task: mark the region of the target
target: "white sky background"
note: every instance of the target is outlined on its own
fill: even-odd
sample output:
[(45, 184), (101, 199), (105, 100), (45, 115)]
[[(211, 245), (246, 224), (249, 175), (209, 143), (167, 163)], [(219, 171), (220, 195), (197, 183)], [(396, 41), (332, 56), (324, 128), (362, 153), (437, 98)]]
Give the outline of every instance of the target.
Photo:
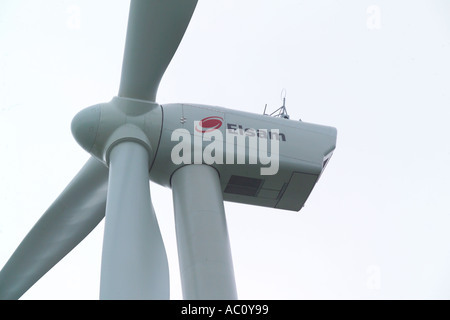
[[(340, 0), (303, 1), (299, 0), (200, 0), (185, 36), (161, 83), (157, 99), (159, 103), (188, 102), (216, 105), (262, 114), (265, 103), (272, 112), (281, 105), (280, 91), (287, 89), (287, 109), (292, 119), (334, 126), (338, 129), (337, 149), (301, 213), (225, 203), (239, 299), (345, 299), (450, 298), (450, 166), (450, 3), (446, 0)], [(0, 268), (4, 265), (23, 238), (89, 157), (71, 136), (70, 123), (75, 113), (88, 106), (110, 100), (118, 91), (128, 12), (129, 1), (45, 0), (2, 0), (0, 4)], [(23, 299), (98, 299), (103, 221), (85, 240), (24, 295)], [(152, 197), (168, 253), (171, 276), (171, 299), (181, 298), (171, 191), (151, 183)]]

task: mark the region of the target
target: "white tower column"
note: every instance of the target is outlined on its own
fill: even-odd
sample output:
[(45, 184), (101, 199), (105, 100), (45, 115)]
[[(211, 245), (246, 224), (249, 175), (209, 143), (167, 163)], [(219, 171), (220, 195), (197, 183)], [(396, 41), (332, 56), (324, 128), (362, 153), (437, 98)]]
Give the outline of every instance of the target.
[(188, 165), (177, 170), (172, 177), (172, 186), (179, 260), (183, 295), (184, 299), (237, 299), (237, 295), (234, 274), (231, 251), (223, 202), (223, 198), (218, 173), (214, 168), (206, 165)]

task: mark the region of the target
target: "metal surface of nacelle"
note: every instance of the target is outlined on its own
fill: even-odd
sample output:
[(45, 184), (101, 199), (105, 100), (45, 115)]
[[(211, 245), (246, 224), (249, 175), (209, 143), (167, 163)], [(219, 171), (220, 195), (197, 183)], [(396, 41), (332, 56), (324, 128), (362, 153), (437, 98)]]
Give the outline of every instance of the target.
[(163, 122), (159, 146), (150, 171), (151, 180), (161, 185), (170, 187), (172, 174), (183, 165), (205, 163), (214, 167), (219, 173), (224, 200), (229, 201), (296, 211), (302, 208), (325, 167), (335, 148), (337, 132), (335, 128), (331, 127), (244, 112), (213, 106), (186, 104), (162, 104)]

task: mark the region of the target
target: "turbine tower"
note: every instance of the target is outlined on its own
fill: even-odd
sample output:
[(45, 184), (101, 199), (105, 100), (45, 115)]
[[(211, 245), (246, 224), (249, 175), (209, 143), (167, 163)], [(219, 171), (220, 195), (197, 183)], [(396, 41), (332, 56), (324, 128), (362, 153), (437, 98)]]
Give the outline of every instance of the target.
[(174, 206), (177, 242), (183, 294), (184, 299), (237, 299), (232, 259), (223, 200), (296, 211), (300, 210), (323, 171), (335, 147), (336, 128), (216, 107), (190, 104), (175, 104), (161, 105), (156, 102), (157, 90), (161, 79), (180, 43), (196, 6), (198, 0), (131, 0), (119, 93), (110, 102), (94, 105), (79, 112), (72, 121), (72, 132), (77, 142), (92, 156), (23, 240), (0, 273), (0, 299), (17, 299), (87, 236), (104, 217), (105, 223), (101, 268), (100, 299), (169, 299), (169, 267), (163, 241), (150, 196), (149, 180), (172, 189)]

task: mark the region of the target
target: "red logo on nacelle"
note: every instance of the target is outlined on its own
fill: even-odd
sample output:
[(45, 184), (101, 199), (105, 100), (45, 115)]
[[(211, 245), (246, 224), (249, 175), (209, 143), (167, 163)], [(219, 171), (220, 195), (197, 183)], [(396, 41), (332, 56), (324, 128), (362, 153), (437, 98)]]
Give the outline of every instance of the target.
[(222, 125), (223, 121), (222, 117), (215, 116), (211, 116), (203, 119), (195, 126), (195, 131), (203, 133), (210, 132), (214, 130), (219, 129)]

